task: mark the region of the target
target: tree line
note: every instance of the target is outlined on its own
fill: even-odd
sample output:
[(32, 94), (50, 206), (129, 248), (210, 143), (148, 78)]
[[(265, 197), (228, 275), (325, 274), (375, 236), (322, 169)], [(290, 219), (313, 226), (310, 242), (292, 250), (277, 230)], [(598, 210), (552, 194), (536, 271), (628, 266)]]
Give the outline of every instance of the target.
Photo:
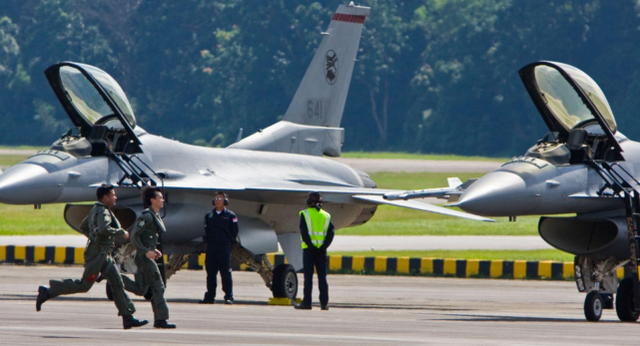
[[(132, 103), (139, 125), (152, 133), (199, 145), (224, 146), (231, 144), (242, 127), (246, 136), (277, 121), (285, 112), (335, 10), (344, 0), (309, 1), (211, 0), (4, 0), (0, 10), (0, 144), (47, 145), (72, 126), (50, 89), (42, 71), (59, 61), (74, 61), (94, 65), (108, 72), (120, 83)], [(597, 81), (609, 99), (620, 130), (629, 137), (640, 139), (639, 116), (640, 94), (640, 0), (566, 0), (364, 0), (357, 4), (373, 7), (363, 34), (342, 124), (346, 131), (345, 150), (379, 150), (497, 156), (519, 155), (547, 132), (544, 124), (527, 95), (517, 73), (521, 67), (536, 60), (562, 61), (580, 68)]]

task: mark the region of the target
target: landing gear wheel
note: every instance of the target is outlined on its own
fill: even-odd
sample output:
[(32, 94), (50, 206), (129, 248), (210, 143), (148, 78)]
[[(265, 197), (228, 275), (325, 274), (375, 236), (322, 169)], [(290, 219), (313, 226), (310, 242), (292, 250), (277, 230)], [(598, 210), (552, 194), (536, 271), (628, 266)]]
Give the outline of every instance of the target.
[(626, 322), (633, 322), (637, 321), (640, 315), (640, 311), (636, 310), (633, 298), (634, 295), (632, 278), (624, 278), (620, 283), (618, 287), (615, 302), (616, 308), (616, 312), (620, 320)]
[(297, 275), (292, 265), (286, 264), (282, 264), (277, 266), (273, 272), (273, 279), (271, 289), (274, 297), (279, 298), (283, 297), (291, 300), (295, 300), (297, 294), (298, 286), (298, 282)]
[(106, 293), (108, 300), (113, 301), (114, 301), (113, 291), (112, 290), (111, 286), (107, 281), (106, 288)]
[(603, 305), (602, 297), (600, 295), (597, 291), (592, 291), (587, 294), (584, 304), (584, 310), (585, 316), (588, 321), (595, 322), (599, 321), (602, 315)]

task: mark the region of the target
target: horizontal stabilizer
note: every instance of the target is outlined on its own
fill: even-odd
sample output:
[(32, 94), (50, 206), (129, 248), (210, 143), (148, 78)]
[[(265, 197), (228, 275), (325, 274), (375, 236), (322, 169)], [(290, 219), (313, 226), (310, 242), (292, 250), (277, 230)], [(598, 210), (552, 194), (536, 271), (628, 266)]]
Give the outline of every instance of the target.
[(486, 218), (479, 216), (458, 211), (449, 209), (439, 206), (417, 201), (403, 200), (389, 200), (385, 199), (381, 196), (363, 195), (354, 195), (352, 198), (367, 201), (377, 204), (385, 204), (400, 207), (424, 211), (473, 220), (478, 221), (495, 222), (495, 220)]

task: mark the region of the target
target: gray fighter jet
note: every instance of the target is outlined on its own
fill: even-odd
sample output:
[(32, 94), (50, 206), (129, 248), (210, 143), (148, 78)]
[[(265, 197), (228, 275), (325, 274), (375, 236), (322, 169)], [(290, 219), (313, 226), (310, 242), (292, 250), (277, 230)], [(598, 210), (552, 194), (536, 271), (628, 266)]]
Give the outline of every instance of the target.
[[(166, 277), (170, 276), (192, 257), (203, 251), (203, 217), (211, 208), (213, 193), (219, 189), (230, 196), (232, 210), (240, 217), (239, 245), (234, 248), (232, 256), (235, 262), (245, 263), (259, 273), (276, 297), (294, 298), (297, 291), (296, 271), (303, 267), (298, 212), (304, 207), (308, 192), (317, 191), (323, 194), (324, 208), (331, 213), (335, 228), (341, 228), (363, 224), (371, 218), (380, 203), (484, 221), (488, 219), (416, 201), (386, 201), (382, 196), (393, 191), (378, 189), (369, 175), (322, 156), (340, 156), (345, 133), (340, 124), (364, 22), (370, 11), (369, 7), (339, 6), (307, 71), (282, 121), (237, 142), (227, 148), (207, 148), (190, 145), (150, 134), (137, 125), (133, 110), (119, 84), (104, 71), (84, 64), (65, 62), (49, 67), (45, 74), (55, 93), (77, 130), (75, 134), (71, 131), (55, 142), (51, 147), (8, 169), (0, 177), (0, 202), (10, 204), (68, 203), (63, 216), (71, 227), (78, 230), (81, 221), (89, 212), (91, 205), (74, 203), (94, 201), (96, 187), (104, 182), (116, 185), (119, 198), (115, 213), (125, 227), (130, 227), (142, 210), (139, 188), (147, 184), (161, 186), (167, 201), (164, 211), (164, 222), (168, 230), (162, 237), (164, 252), (171, 255), (166, 266)], [(278, 243), (284, 252), (289, 264), (273, 267), (265, 254), (278, 251)], [(127, 267), (132, 254), (128, 246), (117, 249), (116, 259)]]
[[(576, 68), (565, 64), (543, 61), (528, 65), (520, 70), (521, 79), (550, 131), (523, 155), (514, 159), (467, 186), (450, 190), (441, 197), (456, 197), (457, 203), (451, 204), (471, 213), (488, 216), (508, 216), (514, 218), (519, 215), (573, 214), (576, 216), (542, 217), (539, 222), (539, 233), (544, 240), (556, 248), (576, 255), (574, 268), (577, 287), (580, 292), (587, 292), (584, 308), (587, 319), (591, 321), (600, 320), (602, 309), (613, 308), (613, 292), (617, 292), (615, 305), (618, 317), (623, 321), (637, 321), (640, 311), (640, 289), (638, 285), (637, 255), (638, 221), (640, 214), (640, 195), (638, 191), (640, 175), (640, 143), (630, 140), (619, 132), (611, 108), (601, 89), (588, 75)], [(430, 196), (420, 191), (390, 194), (387, 198), (407, 198)], [(616, 270), (625, 265), (625, 277), (618, 286)]]

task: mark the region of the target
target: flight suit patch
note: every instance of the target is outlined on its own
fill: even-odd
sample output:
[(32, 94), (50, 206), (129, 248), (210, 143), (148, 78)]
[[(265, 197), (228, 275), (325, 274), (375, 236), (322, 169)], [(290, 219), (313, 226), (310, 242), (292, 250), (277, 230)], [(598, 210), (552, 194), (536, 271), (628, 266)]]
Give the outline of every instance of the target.
[(146, 221), (142, 220), (138, 223), (138, 227), (144, 227), (145, 223), (145, 222)]

